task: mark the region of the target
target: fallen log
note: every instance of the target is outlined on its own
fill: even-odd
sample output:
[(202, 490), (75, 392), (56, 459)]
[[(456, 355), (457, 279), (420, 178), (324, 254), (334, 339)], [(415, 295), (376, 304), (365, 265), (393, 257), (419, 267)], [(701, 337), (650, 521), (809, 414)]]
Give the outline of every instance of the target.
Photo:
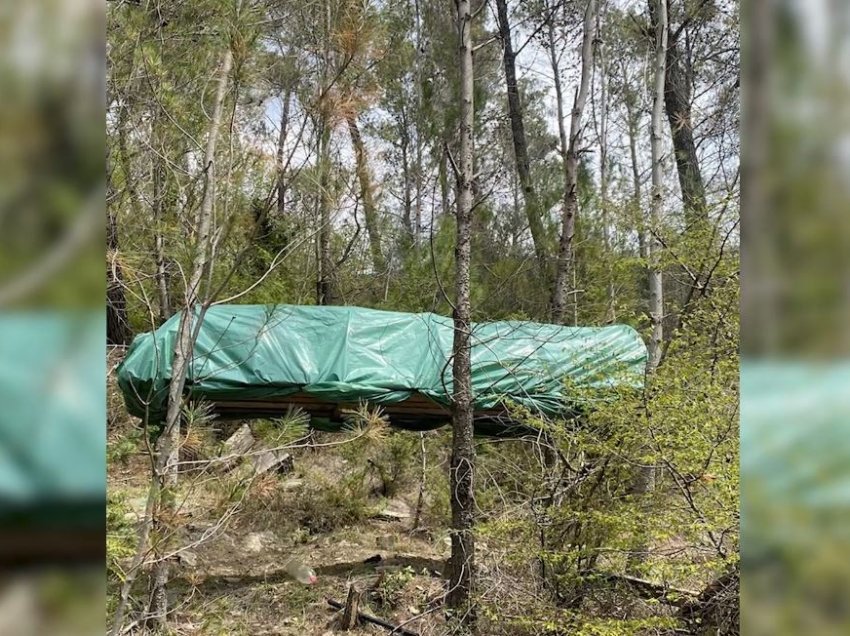
[(673, 587), (665, 584), (657, 583), (629, 575), (594, 571), (585, 573), (585, 577), (616, 583), (625, 583), (634, 589), (644, 598), (657, 599), (670, 605), (681, 608), (693, 602), (700, 595), (698, 591)]
[[(392, 624), (377, 617), (358, 611), (357, 615), (359, 619), (382, 627), (390, 631), (392, 635), (405, 636), (420, 636), (419, 634), (408, 630), (400, 626)], [(332, 607), (338, 610), (345, 610), (345, 605), (329, 597), (326, 602)]]

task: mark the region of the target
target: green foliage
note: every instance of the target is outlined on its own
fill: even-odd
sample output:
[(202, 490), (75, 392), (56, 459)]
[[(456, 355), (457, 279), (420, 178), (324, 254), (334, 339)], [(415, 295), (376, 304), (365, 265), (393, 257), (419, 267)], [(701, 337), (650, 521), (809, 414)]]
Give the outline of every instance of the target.
[(397, 607), (403, 598), (406, 587), (414, 580), (415, 573), (412, 567), (408, 566), (400, 570), (388, 573), (381, 578), (373, 597), (376, 602), (380, 607), (393, 608)]
[(133, 515), (125, 496), (117, 492), (110, 491), (107, 497), (106, 520), (106, 553), (107, 579), (110, 584), (121, 584), (126, 576), (125, 567), (128, 561), (135, 555), (137, 538), (134, 523), (130, 520)]
[(130, 457), (139, 451), (139, 446), (142, 436), (142, 430), (137, 428), (132, 430), (126, 434), (121, 435), (116, 439), (107, 443), (107, 461), (110, 465), (117, 463), (126, 466)]
[(371, 457), (367, 459), (368, 464), (372, 467), (379, 477), (381, 482), (381, 494), (386, 497), (392, 498), (411, 485), (419, 462), (417, 460), (418, 442), (416, 434), (406, 432), (391, 432), (386, 438), (383, 443), (377, 446)]
[(279, 448), (288, 446), (305, 439), (309, 434), (309, 416), (300, 409), (293, 408), (282, 418), (271, 420), (258, 420), (252, 423), (251, 431), (255, 438), (268, 448)]
[(312, 533), (324, 533), (355, 524), (365, 519), (369, 511), (367, 494), (361, 480), (357, 479), (357, 475), (352, 475), (340, 480), (332, 480), (318, 472), (308, 475), (305, 479), (305, 487), (292, 502), (287, 502), (286, 507), (279, 510), (290, 521)]

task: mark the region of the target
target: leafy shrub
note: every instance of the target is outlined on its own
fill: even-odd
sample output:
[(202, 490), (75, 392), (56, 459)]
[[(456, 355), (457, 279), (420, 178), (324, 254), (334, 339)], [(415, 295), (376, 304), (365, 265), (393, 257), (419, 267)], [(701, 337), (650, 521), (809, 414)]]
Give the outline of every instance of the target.
[(368, 511), (367, 497), (361, 481), (356, 475), (336, 481), (315, 473), (306, 477), (304, 489), (298, 493), (290, 505), (282, 509), (291, 522), (314, 533), (329, 532), (339, 528), (354, 524), (366, 518)]

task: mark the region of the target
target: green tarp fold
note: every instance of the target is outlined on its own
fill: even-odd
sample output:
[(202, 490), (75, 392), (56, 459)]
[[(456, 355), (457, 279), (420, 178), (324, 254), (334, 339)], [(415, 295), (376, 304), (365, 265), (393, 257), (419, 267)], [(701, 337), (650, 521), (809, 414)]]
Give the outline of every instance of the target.
[[(186, 388), (195, 399), (245, 401), (278, 398), (301, 392), (326, 402), (396, 403), (419, 393), (446, 407), (452, 401), (451, 358), (453, 335), (452, 319), (432, 313), (404, 313), (361, 308), (278, 305), (217, 305), (206, 311), (197, 338)], [(493, 409), (509, 401), (546, 414), (560, 413), (565, 407), (564, 382), (583, 388), (641, 386), (647, 353), (639, 334), (629, 326), (568, 327), (522, 321), (501, 321), (472, 324), (472, 385), (475, 410)], [(118, 370), (118, 381), (130, 413), (155, 421), (164, 418), (173, 349), (181, 317), (178, 313), (154, 332), (137, 336)]]
[(70, 313), (22, 311), (0, 315), (0, 443), (0, 531), (29, 527), (61, 529), (82, 528), (101, 530), (105, 524), (106, 446), (105, 421), (106, 389), (104, 380), (106, 371), (104, 343), (105, 319), (104, 313)]

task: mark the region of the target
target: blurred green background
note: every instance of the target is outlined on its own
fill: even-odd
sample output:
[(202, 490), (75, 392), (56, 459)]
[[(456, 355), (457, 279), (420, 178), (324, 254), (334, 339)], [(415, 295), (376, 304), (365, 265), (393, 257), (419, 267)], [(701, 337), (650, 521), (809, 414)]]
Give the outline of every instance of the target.
[(103, 577), (105, 482), (104, 207), (104, 24), (102, 3), (91, 0), (46, 0), (19, 2), (1, 0), (0, 5), (0, 291), (0, 483), (0, 635), (102, 633), (105, 602)]
[(744, 634), (850, 634), (850, 561), (847, 557), (850, 540), (850, 54), (850, 3), (831, 0), (745, 0), (742, 5), (744, 27), (743, 200), (742, 229), (743, 259), (741, 405), (742, 542), (742, 627)]

